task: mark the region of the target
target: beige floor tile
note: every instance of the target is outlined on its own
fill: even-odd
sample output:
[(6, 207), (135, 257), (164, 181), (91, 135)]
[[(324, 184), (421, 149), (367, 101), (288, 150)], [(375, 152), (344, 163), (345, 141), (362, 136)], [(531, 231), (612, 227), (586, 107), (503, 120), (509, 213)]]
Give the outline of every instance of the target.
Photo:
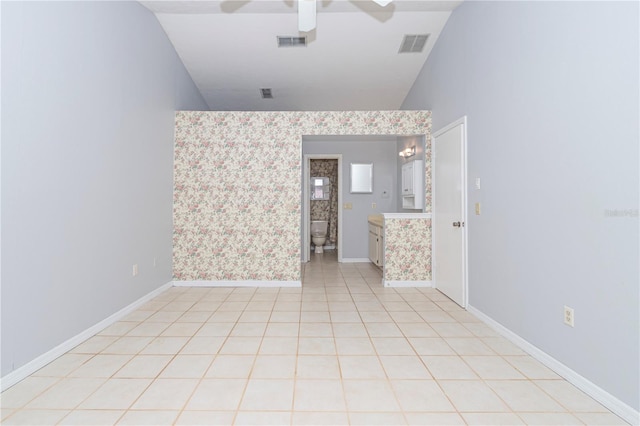
[(245, 388), (247, 381), (246, 379), (204, 379), (197, 387), (186, 406), (185, 410), (201, 410), (232, 411), (237, 410)]
[(242, 323), (267, 323), (270, 319), (271, 315), (271, 311), (244, 311), (237, 322)]
[(302, 355), (297, 358), (297, 365), (296, 374), (299, 379), (339, 379), (341, 375), (337, 356), (324, 356)]
[(570, 383), (564, 380), (536, 380), (534, 383), (567, 409), (574, 412), (598, 412), (605, 413), (609, 411), (599, 403), (574, 386)]
[(230, 336), (239, 337), (260, 337), (264, 335), (266, 329), (267, 323), (259, 323), (239, 322), (233, 329), (230, 334)]
[(382, 379), (387, 377), (377, 356), (339, 356), (339, 361), (343, 379)]
[(330, 315), (332, 323), (362, 323), (361, 318), (357, 311), (348, 312), (348, 311), (343, 312), (341, 311), (331, 311)]
[(449, 322), (431, 322), (430, 324), (435, 331), (442, 337), (474, 337), (472, 333), (466, 328), (462, 324), (455, 322), (447, 323)]
[(456, 380), (439, 380), (438, 382), (446, 394), (459, 412), (510, 412), (509, 407), (486, 385), (482, 381)]
[(45, 391), (26, 405), (27, 409), (72, 409), (77, 406), (104, 383), (106, 379), (98, 378), (67, 378), (60, 381)]
[(338, 355), (376, 355), (376, 352), (369, 338), (335, 338), (336, 348)]
[(403, 336), (402, 332), (395, 323), (366, 323), (365, 326), (368, 332), (371, 337), (401, 337)]
[(69, 353), (74, 353), (89, 354), (93, 355), (100, 352), (114, 342), (120, 337), (116, 336), (105, 336), (97, 335), (90, 338), (84, 342), (80, 344), (70, 351)]
[(406, 417), (409, 425), (421, 426), (428, 425), (466, 425), (465, 421), (456, 413), (405, 413), (405, 417)]
[(109, 326), (103, 330), (98, 333), (98, 335), (105, 336), (117, 336), (119, 337), (124, 335), (139, 325), (141, 323), (135, 322), (129, 322), (119, 321)]
[(92, 358), (92, 355), (86, 354), (80, 354), (68, 353), (61, 356), (34, 373), (31, 377), (62, 377), (66, 376)]
[(182, 349), (189, 339), (188, 337), (157, 337), (139, 353), (145, 355), (175, 355)]
[(130, 407), (142, 393), (151, 383), (153, 379), (110, 379), (99, 388), (88, 398), (80, 404), (79, 408), (87, 410), (124, 410)]
[(248, 378), (251, 372), (255, 359), (255, 355), (218, 355), (214, 360), (204, 377), (211, 378)]
[(202, 327), (203, 323), (182, 323), (178, 322), (170, 325), (161, 333), (161, 336), (167, 336), (178, 337), (185, 336), (190, 337), (196, 334), (197, 331)]
[(532, 382), (525, 380), (497, 380), (486, 382), (515, 412), (562, 412), (567, 411)]
[(165, 322), (152, 322), (148, 321), (141, 323), (137, 326), (130, 330), (126, 335), (129, 336), (152, 337), (156, 337), (160, 335), (171, 323)]
[(167, 355), (139, 355), (134, 357), (122, 368), (114, 374), (113, 378), (156, 378), (171, 360), (173, 356)]
[(183, 315), (183, 313), (179, 311), (160, 311), (152, 314), (146, 321), (148, 323), (173, 323)]
[(431, 380), (392, 380), (391, 383), (396, 396), (403, 410), (410, 412), (426, 411), (431, 412), (449, 412), (456, 410), (451, 404), (446, 396), (435, 381)]
[(264, 337), (259, 350), (259, 354), (264, 355), (293, 355), (297, 354), (298, 348), (298, 339), (295, 337)]
[(196, 337), (191, 338), (184, 347), (180, 350), (180, 354), (185, 355), (204, 355), (217, 354), (225, 340), (225, 337)]
[(294, 380), (277, 380), (251, 379), (248, 383), (240, 407), (241, 410), (252, 411), (271, 410), (276, 411), (288, 411), (292, 409), (293, 403)]
[(212, 314), (207, 323), (234, 323), (238, 321), (242, 313), (241, 311), (217, 311), (213, 314)]
[(350, 411), (379, 412), (388, 412), (401, 411), (392, 389), (388, 381), (384, 380), (343, 380), (344, 391), (348, 409)]
[(432, 377), (423, 363), (418, 356), (380, 356), (379, 359), (387, 375), (391, 379), (432, 379)]
[(323, 312), (313, 311), (305, 311), (301, 312), (300, 317), (300, 322), (330, 322), (330, 316), (328, 310)]
[(541, 425), (556, 426), (560, 425), (565, 426), (580, 425), (584, 424), (577, 418), (569, 413), (528, 413), (518, 413), (519, 417), (521, 417), (525, 424), (530, 425)]
[(349, 425), (355, 425), (366, 426), (373, 425), (388, 426), (405, 425), (408, 423), (402, 413), (359, 412), (350, 412), (349, 415), (350, 420)]
[(59, 382), (60, 378), (30, 376), (21, 381), (4, 391), (1, 395), (0, 405), (4, 408), (20, 408), (24, 406), (40, 394)]
[(486, 345), (478, 338), (473, 337), (467, 338), (453, 338), (449, 337), (444, 339), (450, 347), (451, 346), (458, 355), (491, 355), (495, 356), (496, 354), (493, 350)]
[(110, 377), (127, 363), (133, 356), (131, 355), (104, 355), (100, 354), (95, 356), (73, 371), (69, 375), (69, 377), (80, 377), (84, 378), (93, 377)]
[(506, 361), (502, 357), (496, 356), (462, 356), (462, 358), (481, 378), (486, 379), (495, 380), (524, 379), (525, 377), (521, 374)]
[(418, 313), (409, 311), (400, 311), (396, 312), (389, 312), (390, 315), (396, 323), (424, 323), (424, 320)]
[(194, 426), (213, 425), (231, 425), (235, 416), (235, 411), (189, 411), (185, 410), (180, 415), (175, 424), (177, 425), (186, 426), (190, 425)]
[(335, 344), (333, 338), (311, 337), (299, 337), (298, 350), (299, 355), (336, 355), (336, 350)]
[(269, 323), (265, 332), (265, 336), (272, 337), (294, 337), (298, 336), (299, 330), (299, 323)]
[(137, 426), (148, 425), (152, 426), (173, 424), (180, 412), (177, 410), (128, 410), (117, 424), (119, 425), (126, 425)]
[(293, 411), (292, 425), (306, 425), (310, 426), (323, 425), (345, 425), (349, 424), (349, 418), (346, 412), (307, 412)]
[(448, 345), (444, 339), (440, 338), (420, 338), (408, 338), (409, 343), (412, 345), (417, 354), (426, 356), (433, 355), (456, 355), (455, 351)]
[(397, 323), (398, 326), (402, 332), (403, 335), (407, 337), (439, 337), (438, 335), (432, 327), (425, 323)]
[(332, 337), (334, 332), (330, 323), (320, 322), (310, 322), (308, 323), (301, 323), (300, 326), (299, 335), (305, 337)]
[(578, 412), (573, 414), (583, 422), (588, 425), (600, 425), (604, 426), (606, 425), (610, 426), (617, 425), (625, 425), (629, 424), (619, 417), (614, 414), (609, 412), (605, 413), (582, 413)]
[(299, 322), (300, 318), (300, 312), (280, 311), (275, 311), (271, 313), (269, 321), (275, 323), (281, 322), (282, 323), (286, 323)]
[(303, 411), (346, 411), (346, 407), (341, 380), (303, 380), (300, 379), (296, 381), (294, 403), (294, 410)]
[(380, 355), (416, 355), (416, 353), (411, 345), (407, 342), (408, 341), (404, 338), (375, 337), (371, 339), (374, 345), (376, 352)]
[(123, 336), (106, 348), (100, 353), (105, 354), (137, 354), (149, 344), (153, 339), (153, 337), (145, 336)]
[(199, 378), (203, 377), (205, 373), (213, 362), (215, 355), (176, 355), (158, 377), (162, 378)]
[(132, 408), (138, 410), (180, 410), (185, 404), (198, 383), (198, 379), (156, 379), (145, 391), (135, 403)]
[(445, 379), (479, 379), (478, 375), (458, 356), (421, 356), (422, 360), (433, 377), (439, 380)]
[[(186, 312), (176, 320), (176, 322), (197, 323), (201, 324), (207, 321), (211, 316), (214, 310), (205, 310), (201, 311), (195, 310), (190, 311)], [(200, 304), (196, 304), (197, 307)]]
[(60, 409), (56, 410), (35, 409), (18, 410), (2, 422), (3, 425), (26, 425), (30, 426), (37, 425), (51, 425), (56, 424), (69, 413), (69, 411)]
[(280, 411), (276, 412), (270, 411), (259, 411), (255, 412), (241, 411), (237, 413), (234, 425), (245, 425), (249, 426), (268, 425), (278, 426), (290, 424), (292, 415), (290, 411)]
[(229, 337), (225, 342), (219, 352), (221, 354), (229, 355), (230, 354), (238, 355), (243, 354), (257, 354), (261, 343), (262, 337)]
[(88, 426), (93, 425), (97, 426), (102, 425), (114, 425), (125, 412), (124, 410), (88, 410), (76, 409), (78, 410), (71, 411), (58, 425), (67, 425)]
[(235, 323), (213, 322), (207, 322), (201, 327), (195, 335), (197, 337), (227, 337), (235, 325)]
[(393, 323), (392, 317), (385, 311), (360, 311), (360, 317), (364, 323)]
[(334, 337), (339, 338), (349, 337), (364, 338), (369, 337), (367, 330), (363, 324), (359, 323), (333, 323), (332, 325)]
[(510, 342), (506, 339), (501, 337), (486, 337), (481, 340), (499, 355), (528, 355), (514, 344)]
[(515, 414), (511, 413), (463, 413), (462, 416), (468, 425), (524, 425), (523, 421)]
[(256, 359), (251, 375), (251, 378), (256, 379), (293, 379), (295, 376), (297, 356), (276, 355), (259, 355)]
[(522, 356), (503, 356), (503, 358), (518, 370), (522, 374), (529, 379), (548, 379), (552, 380), (557, 379), (562, 379), (557, 374), (529, 355)]

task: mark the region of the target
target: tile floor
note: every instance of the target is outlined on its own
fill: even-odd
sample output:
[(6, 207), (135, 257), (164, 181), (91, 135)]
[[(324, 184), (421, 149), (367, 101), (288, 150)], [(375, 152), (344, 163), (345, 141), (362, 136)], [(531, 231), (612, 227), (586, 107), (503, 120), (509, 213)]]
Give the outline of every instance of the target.
[(313, 260), (303, 267), (303, 288), (172, 288), (3, 393), (1, 399), (3, 424), (89, 425), (94, 424), (182, 424), (270, 424), (283, 425), (326, 424), (383, 425), (508, 424), (626, 424), (612, 413), (500, 336), (434, 289), (383, 289), (379, 270), (370, 264), (338, 264), (334, 253), (313, 256)]

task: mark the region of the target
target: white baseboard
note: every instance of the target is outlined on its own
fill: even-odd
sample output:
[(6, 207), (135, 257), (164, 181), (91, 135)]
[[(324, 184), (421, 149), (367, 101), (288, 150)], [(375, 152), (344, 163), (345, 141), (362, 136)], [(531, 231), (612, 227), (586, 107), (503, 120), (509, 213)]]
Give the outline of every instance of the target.
[(387, 287), (433, 287), (432, 281), (400, 281), (388, 280), (384, 280), (384, 286)]
[(177, 287), (302, 287), (301, 281), (277, 281), (255, 280), (222, 281), (214, 281), (203, 280), (199, 281), (174, 281), (173, 285)]
[(368, 258), (343, 258), (342, 261), (342, 263), (371, 263), (370, 259)]
[(142, 305), (168, 289), (174, 284), (170, 282), (149, 293), (122, 309), (96, 324), (64, 342), (54, 348), (8, 374), (0, 379), (0, 391), (4, 391), (27, 377), (77, 346), (88, 339), (135, 310)]
[(568, 381), (620, 417), (632, 425), (640, 424), (640, 412), (628, 405), (565, 365), (519, 336), (479, 310), (468, 304), (467, 311), (476, 316), (496, 331), (546, 366)]

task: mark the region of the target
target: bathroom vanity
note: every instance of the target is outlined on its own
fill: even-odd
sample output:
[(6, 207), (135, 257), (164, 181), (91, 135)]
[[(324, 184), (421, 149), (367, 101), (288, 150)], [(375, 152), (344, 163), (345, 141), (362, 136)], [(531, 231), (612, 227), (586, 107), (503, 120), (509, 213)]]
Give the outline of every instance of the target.
[(368, 236), (369, 258), (371, 262), (381, 268), (384, 266), (384, 236), (383, 227), (384, 221), (382, 215), (368, 215), (368, 229), (369, 231)]

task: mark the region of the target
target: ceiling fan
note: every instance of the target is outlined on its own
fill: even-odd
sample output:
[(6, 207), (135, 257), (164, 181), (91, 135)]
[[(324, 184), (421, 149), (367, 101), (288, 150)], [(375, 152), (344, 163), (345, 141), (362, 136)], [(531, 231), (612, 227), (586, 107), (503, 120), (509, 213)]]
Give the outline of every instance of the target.
[[(298, 28), (300, 32), (307, 32), (311, 31), (316, 28), (316, 0), (297, 0), (298, 8)], [(394, 0), (371, 0), (373, 1), (382, 7), (386, 6)]]

